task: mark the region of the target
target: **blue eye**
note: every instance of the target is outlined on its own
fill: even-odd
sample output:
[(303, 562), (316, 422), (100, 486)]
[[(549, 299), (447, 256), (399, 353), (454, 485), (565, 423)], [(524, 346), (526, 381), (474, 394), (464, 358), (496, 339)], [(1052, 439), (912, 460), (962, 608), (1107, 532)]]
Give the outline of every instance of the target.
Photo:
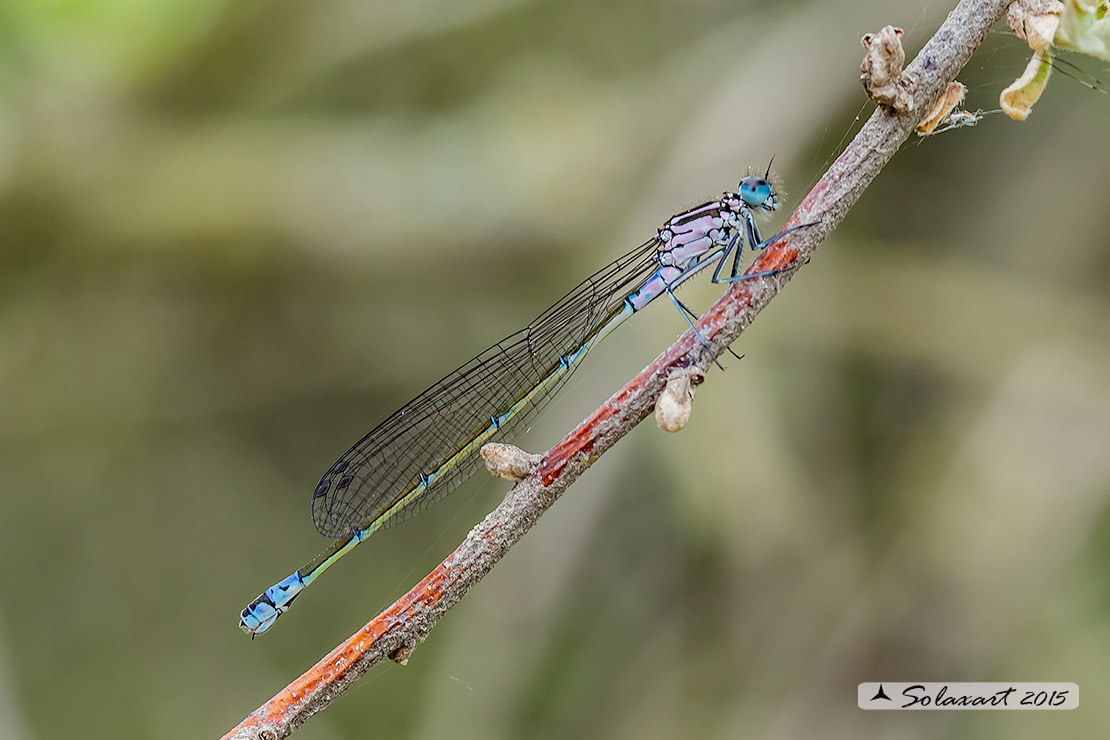
[(771, 186), (764, 178), (745, 178), (740, 184), (739, 193), (740, 197), (748, 206), (755, 207), (763, 206), (771, 197)]

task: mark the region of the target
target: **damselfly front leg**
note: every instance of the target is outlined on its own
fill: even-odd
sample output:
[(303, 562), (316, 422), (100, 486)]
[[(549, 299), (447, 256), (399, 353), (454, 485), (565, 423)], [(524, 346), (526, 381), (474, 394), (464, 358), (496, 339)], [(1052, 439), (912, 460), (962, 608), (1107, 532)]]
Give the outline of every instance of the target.
[[(732, 268), (732, 274), (728, 277), (720, 278), (720, 273), (726, 261), (724, 256), (719, 262), (710, 281), (719, 284), (726, 284), (775, 274), (796, 269), (797, 265), (751, 274), (739, 274), (739, 255), (741, 250), (737, 249)], [(765, 241), (760, 242), (752, 249), (760, 250), (788, 234), (800, 229), (815, 226), (821, 222), (816, 221), (782, 230)]]

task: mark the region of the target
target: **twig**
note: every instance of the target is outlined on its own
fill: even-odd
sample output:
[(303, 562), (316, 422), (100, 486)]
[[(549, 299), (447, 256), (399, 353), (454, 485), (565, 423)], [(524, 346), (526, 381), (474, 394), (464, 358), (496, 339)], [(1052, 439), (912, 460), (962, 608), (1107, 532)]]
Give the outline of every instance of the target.
[[(678, 369), (710, 370), (711, 356), (688, 331), (544, 456), (538, 468), (506, 494), (505, 500), (468, 534), (463, 543), (413, 589), (252, 714), (225, 736), (225, 740), (282, 738), (337, 697), (374, 664), (388, 658), (403, 662), (449, 609), (490, 570), (505, 553), (594, 461), (650, 414), (670, 374)], [(920, 114), (895, 114), (880, 107), (793, 213), (786, 226), (815, 222), (816, 226), (796, 231), (767, 248), (748, 272), (761, 272), (803, 265), (913, 131)], [(1010, 4), (1010, 0), (962, 0), (905, 71), (914, 111), (928, 111), (946, 85), (951, 82)], [(768, 277), (736, 282), (696, 324), (716, 354), (728, 347), (794, 274), (791, 270)]]

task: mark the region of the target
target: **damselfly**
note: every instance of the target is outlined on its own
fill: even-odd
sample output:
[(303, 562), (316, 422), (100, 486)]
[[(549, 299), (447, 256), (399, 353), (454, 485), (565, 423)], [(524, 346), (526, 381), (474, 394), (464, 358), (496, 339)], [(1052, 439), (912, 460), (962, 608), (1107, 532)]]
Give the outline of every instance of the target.
[[(625, 320), (662, 294), (668, 295), (691, 327), (690, 312), (673, 293), (679, 284), (714, 263), (713, 283), (725, 283), (759, 277), (773, 273), (740, 274), (740, 260), (745, 242), (758, 251), (787, 232), (763, 241), (753, 212), (777, 209), (777, 194), (769, 181), (770, 166), (764, 176), (752, 175), (741, 180), (738, 190), (670, 218), (658, 230), (657, 235), (588, 278), (525, 328), (502, 340), (433, 385), (369, 432), (327, 470), (312, 495), (312, 517), (319, 532), (336, 540), (324, 553), (260, 595), (241, 612), (240, 628), (252, 636), (267, 631), (307, 585), (374, 532), (410, 516), (450, 492), (481, 466), (479, 450), (485, 443), (509, 439), (555, 395), (589, 350)], [(721, 274), (732, 257), (728, 277)]]

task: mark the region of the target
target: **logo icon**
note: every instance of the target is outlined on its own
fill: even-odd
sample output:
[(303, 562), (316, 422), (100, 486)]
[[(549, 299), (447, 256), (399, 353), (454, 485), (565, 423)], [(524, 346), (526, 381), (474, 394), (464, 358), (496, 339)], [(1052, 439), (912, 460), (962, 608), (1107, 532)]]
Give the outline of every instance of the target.
[(890, 697), (886, 695), (882, 683), (880, 683), (877, 693), (871, 698), (871, 701), (882, 699), (888, 701), (892, 701)]

